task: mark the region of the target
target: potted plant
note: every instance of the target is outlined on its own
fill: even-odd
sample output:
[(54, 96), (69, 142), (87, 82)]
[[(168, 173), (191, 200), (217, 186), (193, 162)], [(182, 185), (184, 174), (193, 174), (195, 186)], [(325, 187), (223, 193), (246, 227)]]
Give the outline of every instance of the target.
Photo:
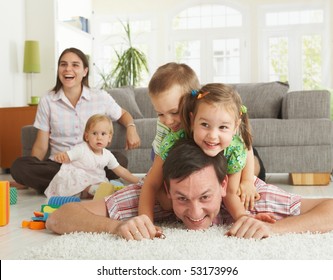
[(117, 62), (115, 66), (109, 75), (104, 74), (104, 78), (102, 77), (105, 83), (105, 78), (109, 79), (110, 77), (112, 80), (112, 86), (114, 87), (131, 86), (136, 87), (141, 80), (143, 71), (148, 72), (147, 58), (145, 54), (140, 50), (132, 46), (131, 31), (130, 27), (129, 22), (125, 23), (127, 24), (121, 23), (125, 31), (126, 35), (126, 42), (128, 45), (127, 49), (121, 52), (116, 52), (117, 58)]

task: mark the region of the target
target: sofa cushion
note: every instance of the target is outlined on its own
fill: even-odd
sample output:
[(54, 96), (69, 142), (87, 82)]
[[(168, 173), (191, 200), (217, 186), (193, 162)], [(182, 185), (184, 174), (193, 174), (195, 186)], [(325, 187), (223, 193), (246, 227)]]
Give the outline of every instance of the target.
[(144, 118), (136, 102), (133, 88), (131, 87), (121, 87), (123, 88), (119, 88), (109, 89), (108, 92), (115, 100), (119, 105), (130, 113), (134, 119)]
[(240, 95), (244, 104), (248, 108), (249, 118), (281, 118), (282, 99), (287, 92), (289, 88), (288, 84), (280, 82), (271, 82), (269, 83), (253, 83), (231, 84), (238, 92)]
[(282, 118), (289, 119), (311, 119), (330, 118), (330, 92), (326, 90), (304, 90), (302, 91), (296, 91), (288, 92), (283, 100), (282, 107)]
[(140, 109), (140, 110), (145, 118), (156, 118), (157, 116), (157, 114), (152, 105), (148, 92), (148, 88), (146, 87), (142, 87), (138, 88), (134, 88), (135, 97), (137, 104)]
[(317, 145), (319, 146), (330, 145), (333, 140), (329, 137), (322, 137), (326, 133), (330, 135), (332, 128), (332, 122), (328, 119), (250, 119), (253, 135), (253, 146), (257, 147), (288, 146), (292, 147), (313, 146)]

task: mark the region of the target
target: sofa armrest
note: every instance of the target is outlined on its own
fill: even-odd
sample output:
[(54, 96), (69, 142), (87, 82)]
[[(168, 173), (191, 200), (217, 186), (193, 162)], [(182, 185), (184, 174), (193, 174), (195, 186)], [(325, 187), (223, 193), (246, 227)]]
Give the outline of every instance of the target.
[[(21, 132), (22, 153), (23, 156), (30, 156), (31, 154), (32, 148), (34, 143), (37, 136), (38, 129), (32, 125), (27, 125), (22, 127)], [(50, 152), (50, 147), (49, 149), (46, 155), (45, 154), (45, 159), (49, 158)]]
[(21, 130), (21, 135), (22, 151), (22, 155), (25, 156), (30, 156), (31, 154), (32, 147), (35, 141), (37, 134), (38, 129), (36, 128), (32, 125), (26, 125), (28, 126), (23, 126)]
[(326, 118), (330, 119), (330, 92), (326, 90), (306, 90), (302, 91), (295, 91), (289, 92), (284, 96), (282, 104), (282, 119), (305, 119)]

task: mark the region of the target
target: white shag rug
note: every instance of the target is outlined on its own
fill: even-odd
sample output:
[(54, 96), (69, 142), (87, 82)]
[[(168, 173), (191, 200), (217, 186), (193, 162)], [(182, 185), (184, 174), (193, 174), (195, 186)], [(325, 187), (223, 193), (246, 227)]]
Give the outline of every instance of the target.
[(41, 246), (30, 248), (22, 254), (22, 259), (37, 260), (41, 259), (88, 260), (198, 260), (301, 260), (317, 259), (322, 260), (333, 260), (333, 231), (328, 233), (320, 234), (313, 234), (309, 233), (276, 235), (262, 240), (246, 239), (225, 236), (226, 228), (219, 225), (219, 227), (212, 227), (204, 231), (190, 231), (179, 228), (170, 228), (164, 227), (164, 232), (167, 239), (160, 239), (137, 241), (127, 241), (110, 234), (80, 233), (73, 233), (56, 237)]

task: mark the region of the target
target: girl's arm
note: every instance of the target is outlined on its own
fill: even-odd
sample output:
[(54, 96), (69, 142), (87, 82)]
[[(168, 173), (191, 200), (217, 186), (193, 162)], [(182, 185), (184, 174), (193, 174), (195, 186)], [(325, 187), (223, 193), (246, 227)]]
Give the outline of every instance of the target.
[(140, 178), (136, 176), (135, 176), (127, 169), (120, 165), (119, 166), (113, 169), (112, 171), (119, 177), (125, 180), (130, 183), (138, 183), (140, 180)]
[(60, 152), (54, 155), (54, 161), (58, 162), (59, 163), (70, 163), (70, 162), (79, 160), (83, 157), (85, 156), (85, 152), (83, 143), (81, 144), (75, 145), (72, 149), (67, 151), (68, 152)]
[(259, 196), (254, 185), (254, 156), (252, 148), (249, 150), (247, 150), (247, 155), (246, 164), (241, 173), (241, 178), (239, 188), (239, 195), (244, 206), (246, 210), (251, 209), (251, 211), (254, 207), (254, 201), (258, 199), (260, 197)]
[(230, 214), (235, 221), (241, 217), (241, 216), (246, 215), (244, 205), (241, 201), (239, 196), (238, 195), (238, 191), (241, 175), (241, 171), (233, 174), (228, 174), (228, 183), (226, 196), (223, 198), (223, 202), (227, 209)]
[(153, 164), (146, 177), (143, 184), (139, 200), (138, 214), (140, 215), (144, 214), (148, 216), (153, 223), (154, 220), (154, 213), (153, 211), (158, 190), (162, 187), (163, 183), (163, 171), (162, 173), (163, 162), (162, 158), (156, 154)]
[(276, 221), (271, 213), (262, 213), (255, 215), (248, 214), (245, 210), (244, 205), (241, 201), (238, 194), (238, 189), (241, 173), (241, 171), (238, 172), (233, 174), (229, 174), (228, 177), (228, 183), (226, 196), (223, 198), (223, 202), (226, 207), (228, 211), (235, 221), (236, 221), (241, 217), (246, 215), (247, 216), (251, 216), (255, 218), (256, 219), (264, 221), (269, 223), (273, 223)]

